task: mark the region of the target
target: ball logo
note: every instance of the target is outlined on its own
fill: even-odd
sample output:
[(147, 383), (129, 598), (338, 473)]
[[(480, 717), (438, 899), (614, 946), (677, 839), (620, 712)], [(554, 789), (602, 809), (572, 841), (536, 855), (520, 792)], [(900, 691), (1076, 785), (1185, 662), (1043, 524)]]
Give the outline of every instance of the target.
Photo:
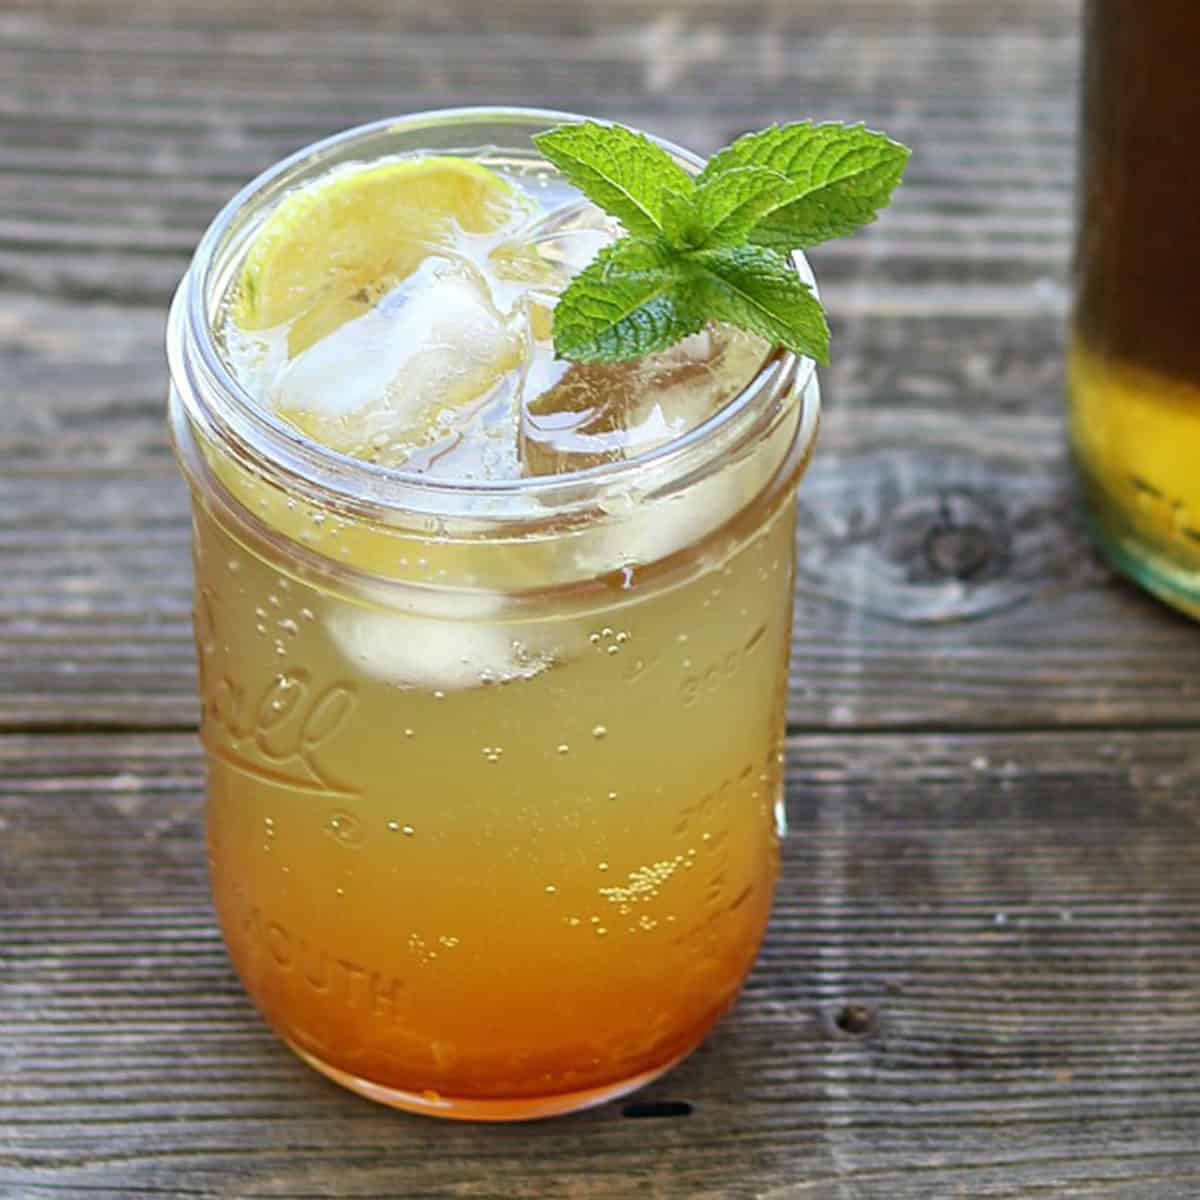
[(335, 797), (356, 795), (358, 791), (337, 778), (328, 761), (328, 748), (348, 724), (358, 700), (354, 685), (342, 681), (322, 687), (314, 686), (309, 671), (286, 665), (258, 688), (237, 680), (226, 664), (218, 663), (218, 644), (211, 592), (204, 588), (197, 599), (196, 626), (202, 707), (201, 735), (207, 751), (241, 771), (273, 784)]

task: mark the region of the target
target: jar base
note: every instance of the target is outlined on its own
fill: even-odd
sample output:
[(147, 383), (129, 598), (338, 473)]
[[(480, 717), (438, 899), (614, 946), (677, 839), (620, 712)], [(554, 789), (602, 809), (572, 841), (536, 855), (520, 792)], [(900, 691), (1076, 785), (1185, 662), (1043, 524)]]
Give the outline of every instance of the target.
[(1084, 505), (1085, 524), (1092, 539), (1114, 567), (1159, 599), (1194, 619), (1200, 620), (1200, 573), (1177, 565), (1157, 552), (1134, 534), (1123, 535), (1100, 516), (1092, 505)]
[(694, 1047), (675, 1057), (663, 1065), (619, 1081), (591, 1088), (539, 1097), (524, 1097), (509, 1099), (454, 1098), (433, 1093), (410, 1092), (373, 1082), (331, 1065), (285, 1036), (284, 1041), (297, 1056), (314, 1069), (345, 1088), (375, 1102), (412, 1113), (445, 1119), (484, 1122), (514, 1122), (558, 1116), (596, 1106), (621, 1097), (643, 1087), (670, 1070), (691, 1053)]

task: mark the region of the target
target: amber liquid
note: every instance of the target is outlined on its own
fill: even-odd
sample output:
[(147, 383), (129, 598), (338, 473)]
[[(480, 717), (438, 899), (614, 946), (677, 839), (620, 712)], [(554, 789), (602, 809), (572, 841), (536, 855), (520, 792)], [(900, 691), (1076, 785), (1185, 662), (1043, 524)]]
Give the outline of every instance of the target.
[[(627, 1089), (666, 1068), (696, 1045), (735, 998), (765, 929), (777, 867), (776, 805), (779, 801), (796, 507), (775, 493), (739, 516), (735, 535), (693, 547), (683, 566), (633, 588), (585, 588), (487, 618), (523, 644), (553, 647), (553, 662), (528, 676), (435, 688), (396, 685), (373, 657), (388, 639), (429, 638), (429, 623), (333, 594), (248, 543), (199, 500), (196, 510), (197, 630), (209, 778), (209, 838), (214, 895), (230, 953), (249, 993), (276, 1029), (316, 1067), (377, 1100), (441, 1115), (503, 1119), (564, 1111)], [(330, 634), (365, 615), (369, 634), (358, 644)], [(446, 610), (445, 621), (479, 622), (479, 616)]]
[(1078, 289), (1069, 365), (1071, 438), (1095, 535), (1119, 566), (1168, 601), (1200, 617), (1200, 337), (1196, 317), (1200, 296), (1200, 231), (1193, 202), (1200, 193), (1200, 160), (1194, 136), (1200, 121), (1200, 9), (1190, 0), (1090, 0), (1086, 12), (1086, 51), (1077, 265)]

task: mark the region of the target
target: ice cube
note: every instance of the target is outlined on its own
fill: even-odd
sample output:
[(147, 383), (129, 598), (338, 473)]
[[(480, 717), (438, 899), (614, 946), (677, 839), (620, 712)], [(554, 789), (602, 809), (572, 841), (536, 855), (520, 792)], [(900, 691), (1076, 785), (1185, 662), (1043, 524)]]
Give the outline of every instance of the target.
[(415, 450), (454, 436), (471, 415), (505, 388), (514, 389), (527, 344), (518, 323), (499, 314), (480, 271), (466, 259), (445, 251), (427, 257), (421, 266), (366, 313), (347, 321), (293, 358), (278, 376), (270, 393), (272, 408), (308, 435), (332, 449), (386, 465), (403, 465)]
[(713, 325), (666, 350), (632, 362), (612, 364), (575, 364), (554, 360), (548, 346), (536, 345), (522, 380), (519, 447), (525, 474), (537, 476), (567, 473), (643, 454), (678, 437), (707, 420), (748, 384), (765, 360), (769, 346), (763, 339), (736, 329)]
[(668, 486), (673, 475), (669, 467), (659, 470), (651, 465), (633, 472), (628, 485), (607, 495), (602, 502), (609, 516), (583, 528), (570, 545), (571, 565), (576, 572), (597, 576), (623, 571), (628, 582), (630, 569), (650, 565), (686, 550), (691, 557), (703, 543), (720, 555), (730, 544), (720, 538), (710, 543), (705, 540), (739, 515), (769, 483), (791, 448), (802, 420), (808, 421), (810, 439), (820, 399), (816, 375), (809, 375), (802, 400), (789, 406), (786, 416), (773, 422), (769, 433), (755, 443), (752, 451), (723, 458), (719, 468), (676, 487)]
[(469, 617), (459, 614), (448, 620), (410, 614), (386, 613), (344, 604), (333, 606), (326, 619), (327, 629), (343, 654), (354, 664), (355, 669), (397, 687), (435, 689), (449, 692), (536, 676), (556, 662), (554, 651), (544, 646), (533, 646), (523, 638), (523, 627), (488, 619), (501, 613), (502, 598), (480, 595), (470, 602)]
[[(722, 326), (711, 326), (666, 351), (637, 361), (610, 365), (564, 363), (553, 359), (547, 347), (537, 347), (524, 373), (519, 447), (524, 474), (541, 476), (563, 474), (641, 455), (683, 435), (716, 414), (756, 377), (767, 361), (770, 345), (762, 338)], [(733, 518), (765, 482), (759, 455), (728, 466), (668, 497), (624, 503), (621, 496), (614, 498), (613, 517), (577, 538), (573, 550), (577, 568), (599, 574), (658, 561), (695, 544)], [(639, 490), (653, 489), (654, 472), (639, 472)]]
[[(491, 251), (486, 268), (497, 305), (505, 312), (512, 311), (529, 292), (542, 293), (544, 306), (548, 307), (574, 276), (586, 266), (601, 249), (619, 236), (621, 227), (615, 220), (588, 202), (578, 202), (552, 211), (527, 226), (516, 236), (502, 243)], [(548, 329), (538, 336), (549, 337)]]
[(236, 378), (255, 397), (267, 394), (273, 382), (288, 364), (288, 337), (286, 329), (278, 328), (249, 332), (243, 330), (230, 319), (221, 327), (220, 337), (225, 356), (233, 368)]
[(620, 235), (621, 227), (619, 222), (587, 199), (577, 199), (571, 202), (552, 209), (538, 216), (521, 230), (520, 237), (530, 239), (549, 237), (566, 233), (583, 232), (602, 233), (610, 240)]

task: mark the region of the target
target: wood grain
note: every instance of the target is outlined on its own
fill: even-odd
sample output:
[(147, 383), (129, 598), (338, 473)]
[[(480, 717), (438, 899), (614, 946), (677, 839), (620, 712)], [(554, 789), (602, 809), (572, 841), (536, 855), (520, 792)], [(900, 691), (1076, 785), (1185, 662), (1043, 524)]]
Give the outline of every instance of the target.
[[(939, 450), (921, 448), (908, 421), (891, 422), (880, 453), (864, 445), (882, 423), (866, 419), (828, 427), (821, 457), (801, 495), (807, 506), (801, 558), (813, 575), (802, 574), (797, 599), (789, 714), (795, 728), (1110, 726), (1196, 723), (1200, 718), (1200, 646), (1194, 627), (1111, 575), (1096, 562), (1077, 527), (1070, 487), (1053, 465), (1033, 469), (1020, 450), (1002, 456), (991, 438), (988, 458), (953, 448), (954, 421), (937, 422)], [(0, 478), (0, 658), (0, 720), (10, 728), (190, 726), (196, 718), (189, 612), (191, 600), (186, 495), (169, 462), (153, 468), (72, 473), (62, 470)], [(1024, 548), (996, 579), (999, 597), (1012, 605), (972, 622), (912, 625), (845, 604), (822, 582), (829, 568), (850, 563), (858, 547), (886, 542), (889, 484), (917, 480), (930, 496), (951, 481), (998, 500)], [(958, 583), (952, 577), (910, 590), (942, 594), (952, 611)], [(979, 436), (978, 421), (957, 428), (965, 441)], [(1013, 420), (1004, 427), (1019, 440), (1023, 425)], [(936, 464), (949, 463), (956, 475), (937, 475)]]
[(908, 185), (888, 219), (864, 238), (822, 250), (818, 263), (827, 284), (860, 281), (868, 258), (873, 289), (977, 280), (1002, 285), (1060, 276), (1065, 263), (1073, 151), (1076, 6), (1068, 0), (983, 6), (963, 3), (735, 4), (725, 0), (670, 5), (634, 0), (597, 6), (558, 5), (549, 18), (545, 0), (491, 6), (460, 0), (432, 14), (418, 4), (329, 6), (178, 3), (139, 4), (132, 23), (104, 4), (10, 4), (0, 24), (0, 284), (44, 294), (164, 304), (204, 224), (236, 187), (285, 153), (344, 126), (398, 112), (463, 103), (508, 102), (572, 108), (632, 122), (706, 152), (748, 128), (799, 116), (866, 119), (910, 141), (916, 150)]
[[(583, 1200), (940, 1200), (951, 1197), (1189, 1200), (1200, 1193), (1200, 836), (1200, 641), (1194, 627), (1111, 575), (1083, 538), (1062, 437), (1061, 325), (1068, 308), (1079, 12), (1078, 0), (607, 0), (604, 4), (465, 0), (7, 0), (0, 12), (0, 1199), (577, 1197)], [(862, 235), (813, 254), (837, 338), (819, 454), (804, 484), (792, 683), (786, 869), (767, 943), (738, 1010), (693, 1058), (638, 1099), (543, 1125), (451, 1128), (375, 1108), (313, 1075), (265, 1031), (231, 973), (208, 905), (191, 647), (187, 499), (164, 434), (163, 312), (201, 230), (238, 186), (283, 154), (341, 127), (397, 112), (488, 101), (562, 106), (631, 122), (704, 152), (771, 119), (864, 118), (914, 145), (908, 182), (892, 211)]]
[[(1038, 313), (988, 317), (936, 313), (858, 315), (826, 380), (827, 415), (817, 458), (800, 491), (804, 507), (790, 716), (795, 728), (990, 727), (1178, 723), (1200, 721), (1200, 642), (1192, 626), (1112, 576), (1097, 560), (1080, 531), (1061, 433), (1061, 372), (1057, 323)], [(189, 726), (196, 720), (191, 653), (187, 498), (166, 444), (161, 310), (21, 295), (0, 311), (0, 362), (11, 402), (0, 407), (0, 560), (0, 723), (9, 728)], [(912, 625), (895, 619), (907, 597), (952, 617), (964, 611), (962, 583), (952, 571), (931, 574), (913, 547), (894, 549), (896, 518), (904, 503), (931, 506), (945, 493), (974, 497), (998, 513), (993, 577), (985, 585), (997, 608), (981, 620)], [(860, 607), (863, 572), (888, 583), (871, 609)]]
[[(245, 7), (227, 2), (139, 4), (132, 24), (101, 3), (11, 3), (0, 21), (0, 352), (5, 402), (0, 408), (0, 556), (0, 724), (7, 728), (186, 726), (195, 721), (189, 646), (185, 494), (171, 471), (163, 424), (162, 313), (202, 227), (241, 182), (289, 149), (348, 123), (415, 107), (493, 99), (569, 105), (639, 123), (705, 151), (750, 126), (798, 115), (863, 117), (911, 140), (916, 151), (905, 190), (882, 223), (814, 254), (838, 337), (822, 451), (809, 479), (791, 718), (796, 727), (993, 726), (1195, 721), (1198, 654), (1189, 629), (1114, 580), (1095, 561), (1078, 531), (1061, 444), (1060, 322), (1065, 310), (1077, 47), (1074, 3), (921, 3), (887, 0), (849, 6), (699, 1), (668, 7), (638, 0), (547, 13), (544, 0), (495, 7), (458, 0), (431, 13), (418, 4), (325, 6), (311, 2)], [(959, 579), (890, 557), (888, 516), (898, 501), (936, 506), (946, 488), (965, 491), (1001, 513), (994, 592), (1002, 611), (975, 625), (915, 629), (893, 620), (906, 607), (950, 618), (964, 613)], [(868, 611), (844, 604), (881, 573), (890, 585)], [(1112, 638), (1133, 620), (1146, 638)], [(1057, 630), (1053, 654), (1045, 654), (1045, 626)], [(889, 588), (909, 573), (925, 582)]]
[[(1095, 647), (1106, 627), (1145, 607), (1095, 568), (1073, 525), (1056, 424), (1061, 389), (1058, 336), (1069, 212), (1075, 47), (1073, 4), (952, 4), (869, 3), (833, 11), (808, 4), (621, 3), (547, 15), (543, 2), (523, 0), (504, 9), (457, 2), (432, 14), (416, 4), (341, 6), (336, 22), (321, 4), (289, 4), (285, 21), (271, 5), (147, 4), (131, 28), (101, 4), (11, 4), (0, 25), (0, 200), (0, 360), (7, 402), (0, 412), (0, 450), (6, 461), (0, 644), (9, 667), (0, 681), (0, 721), (10, 728), (192, 722), (183, 490), (170, 475), (163, 426), (162, 311), (204, 223), (240, 182), (294, 146), (350, 122), (412, 107), (502, 99), (573, 105), (643, 124), (703, 150), (770, 118), (851, 111), (915, 142), (909, 185), (885, 223), (815, 256), (840, 338), (838, 365), (828, 381), (825, 451), (814, 470), (810, 566), (815, 579), (844, 554), (852, 492), (879, 511), (895, 480), (940, 475), (947, 448), (958, 456), (952, 483), (1001, 491), (1032, 440), (1039, 460), (1027, 493), (1002, 497), (1009, 522), (1037, 526), (1037, 554), (1019, 565), (1015, 596), (1058, 595), (1056, 621), (1079, 630), (1030, 720), (1086, 722), (1184, 717), (1195, 656), (1183, 630), (1163, 623), (1151, 648)], [(801, 608), (792, 719), (798, 724), (1011, 724), (1019, 707), (1010, 691), (1033, 671), (1035, 622), (1010, 613), (971, 631), (939, 631), (934, 686), (915, 697), (906, 682), (930, 653), (926, 636), (839, 606), (836, 585)], [(1148, 711), (1136, 695), (1140, 677), (1163, 670), (1163, 687)], [(989, 428), (986, 453), (974, 413), (1038, 418)], [(939, 86), (920, 86), (936, 57)]]
[(312, 1075), (261, 1027), (228, 967), (209, 907), (202, 850), (200, 759), (191, 736), (5, 737), (0, 749), (0, 1196), (477, 1197), (865, 1197), (1193, 1196), (1200, 1173), (1197, 995), (1200, 991), (1200, 758), (1194, 733), (1029, 735), (794, 737), (791, 741), (785, 871), (767, 944), (737, 1011), (694, 1058), (638, 1099), (692, 1105), (691, 1115), (634, 1120), (617, 1103), (564, 1121), (518, 1128), (450, 1127), (377, 1109)]

